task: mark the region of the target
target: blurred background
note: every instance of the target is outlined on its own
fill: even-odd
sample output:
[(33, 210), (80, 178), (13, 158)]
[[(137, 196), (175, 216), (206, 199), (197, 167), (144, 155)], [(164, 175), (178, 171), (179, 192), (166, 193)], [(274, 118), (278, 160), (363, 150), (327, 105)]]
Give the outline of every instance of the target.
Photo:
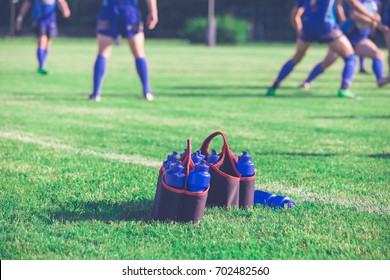
[[(293, 0), (215, 0), (215, 12), (217, 17), (229, 16), (244, 20), (248, 23), (247, 30), (243, 30), (247, 33), (248, 40), (253, 41), (289, 41), (294, 40), (295, 34), (289, 24), (289, 14), (294, 2)], [(185, 27), (188, 20), (201, 17), (207, 18), (208, 8), (208, 0), (159, 0), (158, 4), (160, 17), (160, 21), (157, 29), (152, 32), (148, 32), (147, 37), (164, 38), (182, 38)], [(101, 0), (68, 0), (72, 13), (70, 20), (63, 20), (59, 15), (60, 36), (85, 37), (91, 37), (95, 36), (95, 31), (97, 15), (101, 4)], [(23, 0), (0, 0), (2, 4), (0, 10), (0, 35), (5, 36), (9, 34), (10, 27), (11, 3), (16, 2), (16, 11), (18, 11)], [(144, 0), (139, 0), (145, 17), (147, 9)], [(24, 27), (24, 34), (32, 33), (30, 28), (29, 30), (28, 20)], [(229, 23), (234, 27), (236, 23)]]
[[(146, 31), (148, 38), (179, 38), (188, 39), (195, 43), (202, 43), (206, 41), (207, 33), (207, 20), (210, 2), (215, 1), (215, 13), (218, 29), (218, 43), (236, 44), (254, 41), (273, 42), (290, 42), (295, 40), (295, 33), (289, 22), (289, 16), (294, 0), (158, 0), (158, 4), (160, 19), (158, 27), (152, 31)], [(60, 36), (71, 37), (94, 37), (97, 17), (102, 0), (68, 0), (72, 13), (71, 19), (65, 20), (59, 15), (58, 20)], [(23, 0), (1, 0), (0, 12), (0, 36), (3, 37), (12, 34), (12, 10), (18, 12)], [(32, 30), (29, 25), (30, 21), (26, 20), (23, 32), (16, 35), (32, 35)], [(146, 1), (140, 0), (142, 10), (145, 18), (147, 12)], [(383, 42), (380, 34), (376, 39), (379, 43)]]

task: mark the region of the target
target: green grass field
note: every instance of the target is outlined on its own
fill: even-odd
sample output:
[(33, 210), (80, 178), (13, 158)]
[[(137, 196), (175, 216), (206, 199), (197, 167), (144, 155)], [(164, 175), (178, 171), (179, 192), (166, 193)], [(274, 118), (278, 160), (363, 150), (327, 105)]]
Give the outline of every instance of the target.
[[(0, 40), (0, 259), (390, 259), (390, 88), (376, 89), (373, 75), (357, 75), (353, 87), (355, 92), (363, 96), (363, 101), (337, 99), (336, 95), (340, 80), (341, 62), (334, 66), (315, 83), (309, 92), (296, 89), (311, 68), (325, 53), (325, 47), (315, 47), (284, 84), (277, 97), (269, 98), (263, 96), (282, 63), (292, 54), (293, 45), (252, 45), (240, 47), (222, 47), (210, 50), (202, 46), (191, 46), (181, 41), (149, 41), (147, 49), (156, 101), (149, 104), (141, 98), (141, 90), (127, 46), (114, 49), (104, 86), (102, 103), (91, 103), (85, 100), (91, 89), (92, 68), (96, 51), (95, 40), (57, 39), (49, 55), (47, 78), (36, 74), (35, 44), (32, 39)], [(216, 130), (224, 130), (235, 153), (247, 150), (253, 157), (258, 173), (256, 188), (289, 196), (298, 203), (294, 209), (276, 210), (258, 207), (248, 211), (236, 209), (207, 209), (205, 217), (197, 224), (163, 223), (151, 221), (150, 217), (159, 165), (172, 150), (183, 151), (187, 138), (192, 138), (196, 149), (205, 137)]]

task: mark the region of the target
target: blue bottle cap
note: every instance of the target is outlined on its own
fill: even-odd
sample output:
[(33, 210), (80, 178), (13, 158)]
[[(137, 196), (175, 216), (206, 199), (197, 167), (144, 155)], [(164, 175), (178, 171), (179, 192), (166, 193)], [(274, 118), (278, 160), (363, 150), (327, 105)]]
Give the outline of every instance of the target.
[(184, 169), (184, 167), (180, 162), (176, 162), (176, 163), (170, 165), (169, 170), (176, 173), (183, 173)]
[(252, 159), (252, 157), (245, 151), (243, 151), (243, 154), (239, 157), (239, 161), (251, 161)]
[(197, 151), (198, 156), (203, 159), (207, 156), (203, 155), (201, 151)]
[(195, 164), (197, 164), (204, 159), (203, 155), (199, 152), (195, 152), (192, 156), (192, 159)]
[(170, 161), (175, 162), (180, 160), (180, 157), (176, 151), (175, 151), (171, 154), (170, 158), (168, 158)]
[(220, 158), (215, 149), (213, 149), (212, 152), (212, 154), (208, 156), (207, 161), (209, 163), (215, 164)]
[(195, 166), (195, 170), (203, 172), (208, 172), (209, 170), (209, 166), (206, 165), (206, 161), (202, 160), (200, 163)]

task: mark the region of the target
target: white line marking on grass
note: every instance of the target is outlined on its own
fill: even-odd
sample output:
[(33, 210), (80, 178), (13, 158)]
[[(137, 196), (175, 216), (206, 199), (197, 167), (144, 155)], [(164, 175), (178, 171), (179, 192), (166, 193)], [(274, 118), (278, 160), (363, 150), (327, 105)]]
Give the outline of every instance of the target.
[[(288, 188), (276, 183), (269, 183), (267, 184), (257, 184), (256, 189), (267, 191), (281, 195), (294, 195), (297, 199), (297, 203), (308, 202), (313, 202), (330, 203), (336, 205), (353, 208), (370, 213), (390, 214), (390, 207), (369, 202), (373, 199), (372, 197), (368, 198), (367, 196), (359, 197), (355, 195), (351, 196), (349, 200), (326, 194), (317, 194), (306, 191), (300, 188)], [(14, 140), (26, 143), (31, 143), (54, 149), (62, 150), (79, 154), (87, 155), (105, 159), (127, 163), (139, 164), (152, 167), (160, 167), (161, 163), (143, 158), (139, 156), (131, 156), (122, 154), (102, 153), (93, 150), (76, 148), (67, 145), (54, 142), (48, 142), (36, 138), (24, 136), (15, 133), (0, 131), (0, 138)]]
[(261, 184), (256, 186), (256, 189), (265, 190), (274, 193), (278, 195), (293, 195), (298, 198), (296, 202), (307, 202), (312, 203), (314, 202), (329, 203), (346, 207), (355, 208), (359, 210), (371, 213), (390, 214), (390, 207), (382, 205), (374, 204), (367, 201), (367, 196), (359, 197), (355, 195), (350, 197), (351, 199), (349, 200), (330, 195), (324, 194), (317, 194), (306, 191), (300, 188), (286, 188), (276, 183), (272, 183), (268, 184)]
[(161, 163), (143, 158), (140, 156), (131, 156), (122, 154), (102, 153), (93, 150), (87, 149), (82, 149), (71, 147), (71, 146), (54, 142), (49, 142), (45, 141), (35, 138), (23, 136), (14, 133), (8, 132), (0, 131), (0, 137), (3, 138), (14, 140), (26, 143), (31, 143), (39, 145), (50, 148), (72, 152), (79, 154), (94, 156), (100, 158), (106, 159), (128, 163), (139, 164), (152, 167), (157, 167), (161, 166)]

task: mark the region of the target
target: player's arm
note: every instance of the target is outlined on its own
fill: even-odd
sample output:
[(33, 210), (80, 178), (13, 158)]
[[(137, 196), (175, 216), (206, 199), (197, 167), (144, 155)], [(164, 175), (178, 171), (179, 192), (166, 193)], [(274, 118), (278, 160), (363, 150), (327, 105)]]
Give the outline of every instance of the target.
[(377, 25), (381, 22), (378, 22), (376, 16), (371, 14), (364, 6), (365, 5), (361, 4), (359, 0), (344, 0), (348, 3), (349, 3), (353, 10), (365, 16), (370, 18), (371, 22), (369, 22), (373, 25)]
[(23, 3), (16, 20), (16, 28), (19, 32), (22, 29), (23, 21), (24, 18), (31, 6), (31, 4), (30, 0), (25, 0)]
[(353, 21), (365, 24), (370, 24), (373, 28), (377, 28), (383, 32), (387, 32), (388, 30), (388, 28), (380, 22), (382, 21), (381, 17), (379, 13), (377, 13), (374, 15), (375, 21), (372, 21), (372, 19), (363, 14), (358, 12), (355, 10), (351, 12), (351, 18)]
[(70, 17), (71, 13), (70, 8), (69, 10), (69, 6), (66, 0), (58, 0), (59, 7), (62, 13), (64, 18), (66, 18)]
[(149, 11), (149, 13), (147, 17), (147, 27), (150, 29), (154, 29), (158, 22), (158, 13), (157, 4), (157, 0), (146, 0)]
[(351, 19), (355, 22), (356, 22), (364, 24), (370, 24), (372, 23), (372, 19), (369, 17), (361, 13), (356, 11), (352, 11), (351, 14)]
[(302, 15), (303, 15), (305, 10), (304, 10), (303, 6), (302, 1), (297, 0), (294, 7), (291, 12), (290, 17), (290, 21), (293, 27), (296, 31), (299, 34), (302, 28)]
[(290, 17), (290, 21), (293, 27), (296, 31), (298, 33), (301, 31), (302, 27), (302, 20), (301, 18), (304, 12), (304, 9), (300, 7), (301, 8), (294, 7), (291, 12)]
[(345, 11), (343, 7), (343, 0), (337, 0), (336, 7), (337, 14), (341, 23), (344, 23), (347, 19), (345, 13)]

